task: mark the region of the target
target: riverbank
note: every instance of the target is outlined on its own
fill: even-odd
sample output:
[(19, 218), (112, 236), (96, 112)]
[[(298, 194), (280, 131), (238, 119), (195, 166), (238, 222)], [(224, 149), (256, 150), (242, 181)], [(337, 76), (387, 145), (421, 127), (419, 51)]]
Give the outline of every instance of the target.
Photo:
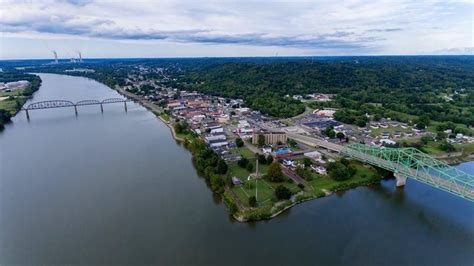
[[(228, 198), (232, 201), (227, 200), (226, 202), (229, 210), (231, 212), (235, 219), (243, 222), (250, 221), (254, 221), (273, 218), (295, 205), (313, 199), (325, 196), (332, 193), (318, 194), (305, 194), (305, 191), (295, 188), (295, 195), (290, 201), (278, 201), (274, 202), (270, 201), (271, 205), (267, 205), (255, 208), (242, 208), (246, 201), (239, 200), (235, 194), (231, 194)], [(179, 137), (176, 133), (173, 126), (173, 122), (170, 122), (169, 117), (162, 115), (164, 114), (162, 108), (138, 96), (129, 93), (120, 89), (116, 89), (116, 91), (123, 95), (136, 101), (141, 105), (152, 112), (164, 123), (169, 127), (173, 137), (175, 140), (186, 141), (186, 138)], [(336, 188), (331, 192), (348, 189), (354, 187), (368, 185), (375, 181), (368, 181), (366, 182), (358, 183), (342, 188)], [(224, 191), (215, 192), (221, 195), (225, 195)], [(207, 181), (211, 182), (211, 177), (208, 177)], [(237, 210), (234, 206), (240, 206)], [(244, 203), (242, 204), (238, 204), (234, 202)]]
[(0, 92), (0, 130), (3, 130), (5, 124), (11, 121), (11, 117), (15, 116), (21, 109), (27, 100), (32, 97), (33, 93), (37, 91), (40, 87), (42, 82), (40, 77), (36, 75), (28, 74), (20, 74), (6, 73), (0, 72), (0, 82), (12, 82), (22, 80), (27, 80), (29, 83), (26, 88), (23, 88), (11, 91), (4, 91)]

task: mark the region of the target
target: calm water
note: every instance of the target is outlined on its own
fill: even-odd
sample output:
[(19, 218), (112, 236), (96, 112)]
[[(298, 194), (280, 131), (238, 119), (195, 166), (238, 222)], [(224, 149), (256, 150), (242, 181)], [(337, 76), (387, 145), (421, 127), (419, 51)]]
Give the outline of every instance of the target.
[[(404, 189), (396, 190), (393, 180), (384, 181), (379, 187), (355, 189), (342, 194), (301, 204), (279, 217), (270, 221), (251, 224), (238, 223), (229, 218), (222, 203), (213, 196), (203, 180), (198, 177), (193, 168), (190, 154), (172, 139), (168, 128), (142, 107), (131, 103), (126, 114), (121, 104), (104, 106), (105, 112), (101, 114), (99, 106), (80, 107), (77, 118), (71, 108), (32, 111), (29, 123), (23, 113), (18, 114), (0, 135), (0, 261), (2, 265), (26, 263), (31, 264), (71, 263), (76, 264), (142, 264), (179, 265), (395, 265), (474, 265), (474, 204), (410, 180)], [(54, 99), (82, 100), (118, 97), (117, 93), (96, 82), (82, 78), (45, 74), (40, 74), (44, 84), (31, 101)], [(466, 171), (474, 173), (474, 162), (459, 166)]]

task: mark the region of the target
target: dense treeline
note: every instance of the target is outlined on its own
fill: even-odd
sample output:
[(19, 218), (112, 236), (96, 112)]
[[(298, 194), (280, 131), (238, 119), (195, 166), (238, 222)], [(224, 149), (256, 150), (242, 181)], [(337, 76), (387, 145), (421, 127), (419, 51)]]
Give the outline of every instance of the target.
[[(191, 71), (181, 78), (183, 88), (196, 89), (205, 93), (244, 98), (251, 105), (274, 116), (286, 116), (276, 106), (286, 106), (292, 114), (304, 110), (297, 103), (285, 102), (284, 95), (307, 94), (316, 92), (338, 94), (333, 105), (340, 108), (358, 110), (358, 113), (351, 114), (351, 123), (361, 122), (362, 118), (361, 105), (367, 111), (372, 111), (384, 116), (390, 111), (415, 115), (428, 114), (432, 120), (447, 121), (474, 125), (474, 58), (467, 56), (458, 57), (381, 57), (326, 61), (301, 61), (266, 63), (228, 63), (212, 65)], [(441, 96), (456, 93), (451, 101)], [(255, 98), (259, 99), (258, 104), (253, 104)]]
[(194, 165), (196, 169), (210, 184), (212, 190), (216, 192), (223, 192), (226, 182), (225, 175), (228, 170), (228, 166), (225, 161), (221, 158), (200, 139), (194, 139), (190, 143), (189, 141), (185, 142), (185, 146), (190, 150), (193, 156), (192, 160)]

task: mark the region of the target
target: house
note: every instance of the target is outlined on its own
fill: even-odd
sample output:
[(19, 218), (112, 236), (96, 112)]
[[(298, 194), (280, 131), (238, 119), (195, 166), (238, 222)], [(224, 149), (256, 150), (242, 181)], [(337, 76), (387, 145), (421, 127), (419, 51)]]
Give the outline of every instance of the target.
[(323, 166), (319, 166), (317, 167), (311, 166), (311, 169), (317, 173), (322, 175), (326, 175), (327, 173), (327, 172), (326, 168), (322, 167)]
[(222, 140), (218, 139), (219, 140), (212, 140), (208, 141), (209, 146), (212, 148), (220, 147), (228, 145), (228, 142), (226, 140)]
[(380, 142), (381, 145), (395, 145), (396, 143), (395, 141), (388, 139), (381, 139)]
[(226, 140), (226, 136), (225, 133), (221, 132), (220, 133), (212, 134), (209, 135), (205, 137), (205, 140), (208, 144), (211, 141), (222, 140)]
[(266, 154), (270, 154), (272, 152), (272, 148), (270, 147), (263, 147), (262, 150), (263, 153)]
[(212, 126), (214, 127), (209, 127), (211, 135), (212, 134), (220, 133), (224, 132), (224, 130), (221, 126)]

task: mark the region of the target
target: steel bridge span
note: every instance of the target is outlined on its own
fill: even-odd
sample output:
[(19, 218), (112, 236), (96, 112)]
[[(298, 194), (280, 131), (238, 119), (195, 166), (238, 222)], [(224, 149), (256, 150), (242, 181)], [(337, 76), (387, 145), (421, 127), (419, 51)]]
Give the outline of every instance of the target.
[(22, 108), (21, 110), (26, 112), (27, 119), (30, 119), (29, 111), (35, 110), (70, 107), (74, 108), (75, 114), (78, 115), (78, 106), (96, 105), (100, 105), (101, 111), (102, 112), (104, 111), (103, 106), (105, 104), (120, 103), (124, 103), (124, 108), (127, 113), (127, 103), (129, 100), (121, 98), (109, 98), (101, 101), (97, 100), (82, 100), (75, 103), (71, 101), (65, 100), (54, 100), (42, 101), (29, 104), (26, 108)]
[(404, 186), (407, 178), (411, 178), (418, 181), (468, 200), (474, 203), (474, 176), (461, 171), (414, 148), (394, 148), (378, 147), (361, 144), (355, 144), (344, 146), (306, 136), (293, 133), (288, 133), (289, 137), (308, 145), (322, 147), (339, 153), (345, 156), (379, 167), (393, 172), (397, 180), (397, 186)]

